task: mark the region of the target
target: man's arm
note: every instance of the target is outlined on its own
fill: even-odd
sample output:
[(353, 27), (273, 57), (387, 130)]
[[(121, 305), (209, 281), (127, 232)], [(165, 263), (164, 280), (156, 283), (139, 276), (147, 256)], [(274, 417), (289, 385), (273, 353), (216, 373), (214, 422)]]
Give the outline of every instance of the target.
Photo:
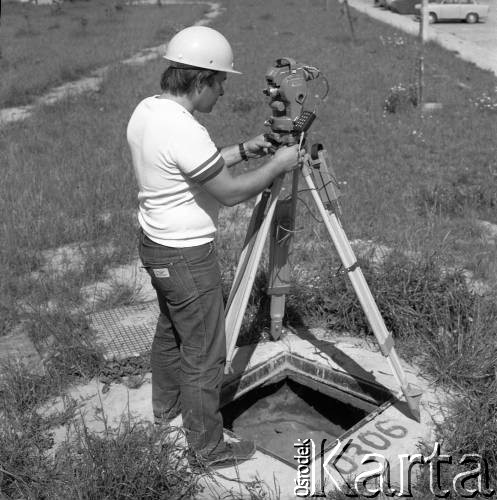
[(201, 186), (222, 204), (228, 206), (233, 206), (258, 194), (273, 182), (276, 177), (286, 172), (293, 170), (298, 164), (300, 159), (298, 145), (287, 147), (283, 147), (277, 150), (273, 157), (263, 166), (255, 170), (245, 172), (239, 175), (234, 175), (225, 165), (221, 171), (214, 177), (206, 182)]
[(237, 164), (243, 160), (239, 149), (239, 145), (229, 146), (223, 147), (220, 151), (221, 156), (222, 156), (226, 166), (229, 168)]
[(229, 168), (237, 164), (244, 159), (257, 158), (267, 155), (268, 149), (272, 144), (264, 139), (264, 135), (260, 135), (242, 143), (221, 148), (220, 153), (223, 158), (226, 165)]

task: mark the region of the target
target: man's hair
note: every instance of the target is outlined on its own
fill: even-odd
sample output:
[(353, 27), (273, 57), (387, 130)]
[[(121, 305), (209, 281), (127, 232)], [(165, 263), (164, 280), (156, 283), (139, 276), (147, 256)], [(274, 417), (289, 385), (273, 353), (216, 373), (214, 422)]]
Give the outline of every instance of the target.
[(160, 84), (162, 91), (166, 91), (173, 95), (182, 95), (189, 94), (195, 89), (196, 85), (201, 85), (205, 82), (209, 85), (211, 85), (214, 77), (218, 72), (216, 71), (189, 66), (184, 66), (174, 62), (174, 65), (167, 67), (162, 74)]

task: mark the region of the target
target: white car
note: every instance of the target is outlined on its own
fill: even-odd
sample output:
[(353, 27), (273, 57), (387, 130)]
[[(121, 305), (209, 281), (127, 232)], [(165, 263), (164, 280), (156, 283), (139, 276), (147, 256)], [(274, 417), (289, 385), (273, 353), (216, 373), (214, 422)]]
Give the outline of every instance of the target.
[[(488, 5), (479, 4), (476, 0), (442, 0), (437, 3), (429, 3), (427, 7), (429, 23), (434, 23), (439, 21), (464, 20), (468, 23), (476, 23), (483, 18), (487, 17), (489, 9)], [(420, 12), (421, 10), (421, 4), (416, 4), (415, 9)]]

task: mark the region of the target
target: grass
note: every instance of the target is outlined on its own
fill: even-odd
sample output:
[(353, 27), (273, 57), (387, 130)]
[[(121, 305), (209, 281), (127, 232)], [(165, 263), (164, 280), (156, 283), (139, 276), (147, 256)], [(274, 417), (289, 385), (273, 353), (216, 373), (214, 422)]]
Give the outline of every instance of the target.
[(2, 73), (2, 80), (0, 84), (0, 107), (19, 106), (30, 102), (34, 96), (50, 87), (88, 74), (90, 70), (125, 59), (146, 48), (163, 44), (179, 29), (196, 17), (200, 17), (205, 9), (203, 5), (183, 7), (176, 5), (160, 6), (156, 3), (146, 6), (132, 6), (121, 0), (87, 0), (36, 6), (32, 3), (22, 3), (15, 1), (2, 2), (2, 23), (0, 68)]
[[(177, 438), (168, 431), (152, 429), (150, 425), (132, 422), (126, 415), (118, 428), (105, 427), (103, 435), (93, 434), (86, 426), (84, 420), (81, 421), (73, 438), (59, 447), (56, 454), (50, 453), (53, 442), (49, 429), (55, 417), (61, 422), (60, 415), (51, 416), (52, 422), (33, 411), (38, 403), (46, 398), (46, 390), (50, 385), (40, 377), (32, 375), (27, 376), (25, 370), (10, 366), (9, 380), (4, 380), (0, 387), (3, 396), (0, 411), (0, 488), (4, 498), (48, 498), (52, 499), (129, 498), (155, 499), (160, 498), (192, 498), (198, 489), (198, 475), (192, 474), (187, 468), (187, 463), (178, 449)], [(18, 397), (21, 391), (25, 394), (22, 400)]]
[[(415, 81), (417, 40), (358, 14), (355, 20), (355, 44), (338, 6), (319, 1), (246, 0), (227, 4), (227, 11), (212, 24), (231, 40), (242, 77), (229, 77), (225, 94), (212, 114), (200, 117), (218, 144), (232, 143), (261, 132), (270, 111), (263, 95), (264, 73), (277, 57), (288, 56), (319, 67), (330, 82), (330, 96), (319, 108), (308, 142), (323, 142), (342, 187), (343, 224), (349, 237), (384, 244), (394, 250), (382, 264), (365, 255), (360, 262), (374, 295), (402, 354), (416, 353), (415, 359), (442, 385), (455, 389), (458, 395), (449, 405), (447, 420), (437, 431), (446, 451), (480, 453), (489, 459), (495, 485), (495, 384), (495, 246), (477, 223), (478, 219), (495, 223), (496, 131), (495, 108), (495, 77), (430, 44), (425, 61), (426, 99), (443, 103), (443, 109), (424, 115), (406, 98), (397, 99), (394, 108), (384, 105)], [(83, 432), (77, 447), (62, 454), (67, 466), (49, 458), (49, 427), (32, 410), (67, 381), (100, 376), (114, 381), (115, 370), (103, 367), (84, 313), (81, 288), (105, 277), (107, 268), (136, 259), (136, 223), (130, 215), (136, 206), (136, 190), (125, 138), (126, 122), (139, 99), (157, 92), (162, 63), (158, 60), (137, 68), (113, 64), (99, 92), (71, 98), (38, 110), (30, 120), (0, 128), (0, 163), (4, 172), (0, 189), (0, 269), (0, 336), (24, 320), (37, 347), (47, 355), (46, 373), (37, 377), (18, 368), (5, 368), (1, 391), (7, 404), (0, 409), (1, 491), (12, 498), (39, 498), (43, 491), (51, 498), (103, 498), (126, 475), (142, 474), (156, 489), (156, 497), (175, 498), (158, 479), (157, 471), (170, 472), (153, 446), (153, 430), (132, 423), (104, 437), (110, 443)], [(157, 16), (157, 7), (113, 9), (113, 21), (105, 21), (105, 4), (91, 0), (92, 9), (85, 3), (62, 4), (63, 14), (46, 8), (6, 3), (4, 15), (18, 19), (3, 31), (2, 82), (30, 82), (30, 89), (17, 88), (8, 99), (21, 103), (53, 84), (162, 41), (157, 30), (170, 30), (197, 17), (198, 11), (161, 7), (172, 16)], [(289, 321), (370, 335), (350, 285), (339, 272), (340, 262), (309, 198), (302, 187), (291, 264), (295, 286), (287, 308)], [(222, 210), (218, 246), (227, 288), (235, 267), (252, 204)], [(39, 50), (46, 45), (54, 54), (76, 38), (83, 51), (68, 62), (66, 57), (37, 53), (44, 67), (33, 73), (33, 62), (6, 48), (10, 45)], [(45, 270), (45, 250), (76, 244), (81, 265), (74, 266), (70, 258), (59, 274)], [(268, 319), (260, 314), (264, 309), (265, 268), (261, 270), (250, 311), (255, 327), (246, 326), (246, 338), (252, 341)], [(490, 286), (486, 296), (477, 296), (468, 290), (462, 269), (469, 269)], [(104, 47), (103, 36), (113, 38), (108, 52), (90, 50), (91, 31)], [(119, 289), (107, 305), (129, 302), (133, 290)], [(120, 38), (129, 21), (135, 30), (149, 23), (146, 34)], [(195, 485), (195, 476), (177, 483), (177, 492)], [(146, 459), (124, 461), (114, 468), (116, 456), (136, 457), (135, 452)], [(75, 63), (64, 74), (53, 68)], [(145, 493), (123, 485), (138, 498)], [(428, 490), (419, 492), (419, 498), (428, 498)]]

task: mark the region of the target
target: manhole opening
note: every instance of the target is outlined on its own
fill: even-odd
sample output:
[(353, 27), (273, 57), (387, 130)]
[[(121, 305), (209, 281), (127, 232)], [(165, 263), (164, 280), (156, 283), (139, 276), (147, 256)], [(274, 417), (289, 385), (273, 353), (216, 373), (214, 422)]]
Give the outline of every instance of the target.
[(293, 376), (289, 375), (283, 378), (256, 387), (223, 407), (222, 411), (225, 428), (246, 439), (252, 440), (260, 447), (294, 465), (295, 443), (300, 439), (312, 438), (318, 447), (324, 438), (329, 445), (358, 423), (380, 405), (365, 404), (347, 392), (335, 390), (338, 398), (326, 394), (330, 390), (319, 390), (321, 385), (312, 379), (312, 388), (301, 376), (297, 382)]

